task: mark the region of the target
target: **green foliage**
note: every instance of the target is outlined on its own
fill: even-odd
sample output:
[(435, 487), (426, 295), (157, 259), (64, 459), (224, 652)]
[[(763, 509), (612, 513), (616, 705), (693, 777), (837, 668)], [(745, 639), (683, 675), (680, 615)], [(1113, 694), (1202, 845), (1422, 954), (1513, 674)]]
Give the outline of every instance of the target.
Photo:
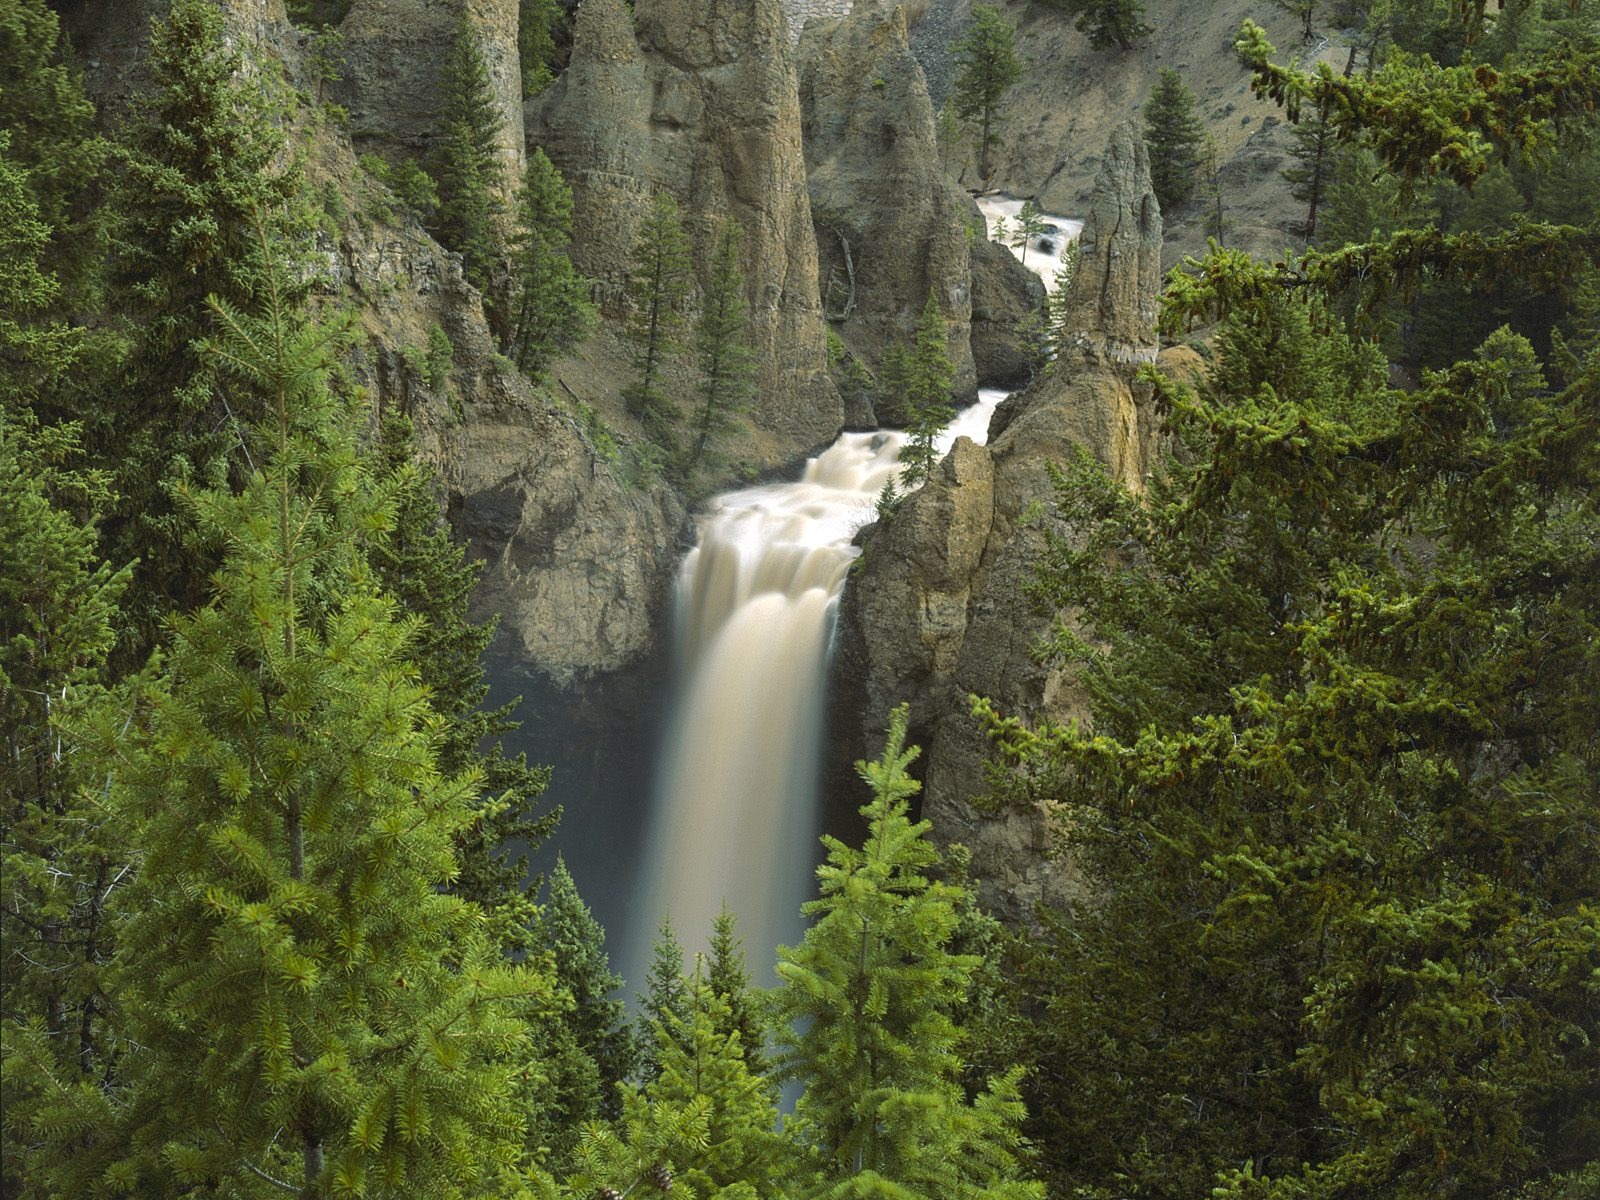
[(673, 1014), (657, 1028), (656, 1056), (660, 1072), (643, 1090), (630, 1086), (623, 1090), (621, 1120), (613, 1127), (595, 1125), (585, 1129), (574, 1176), (566, 1181), (565, 1194), (574, 1198), (644, 1190), (645, 1194), (683, 1193), (698, 1200), (761, 1200), (793, 1195), (789, 1145), (778, 1129), (773, 1085), (748, 1070), (738, 1034), (727, 1029), (732, 1018), (728, 1006), (698, 972), (685, 986), (681, 1015)]
[(713, 925), (706, 981), (712, 993), (727, 1006), (726, 1019), (715, 1014), (714, 1023), (719, 1034), (738, 1034), (740, 1051), (751, 1076), (764, 1076), (768, 1068), (766, 1053), (766, 1022), (756, 995), (752, 993), (741, 941), (738, 935), (735, 915), (724, 905)]
[(1316, 240), (1318, 216), (1328, 190), (1333, 167), (1333, 138), (1327, 114), (1320, 111), (1316, 119), (1293, 126), (1290, 153), (1296, 164), (1281, 171), (1282, 178), (1291, 185), (1291, 194), (1308, 205), (1304, 229), (1305, 242), (1308, 246)]
[[(264, 221), (281, 246), (299, 213), (288, 205), (300, 186), (298, 173), (285, 165), (284, 141), (272, 104), (242, 69), (242, 58), (224, 40), (221, 10), (205, 0), (175, 0), (165, 19), (153, 25), (149, 48), (149, 91), (138, 97), (113, 155), (112, 310), (123, 316), (130, 345), (111, 378), (92, 381), (100, 393), (82, 404), (85, 449), (113, 472), (114, 503), (102, 526), (108, 557), (119, 563), (137, 560), (123, 639), (134, 660), (157, 640), (159, 624), (170, 607), (189, 608), (204, 598), (211, 561), (186, 541), (190, 519), (172, 503), (172, 490), (186, 482), (208, 486), (222, 482), (239, 443), (230, 423), (230, 405), (254, 403), (254, 397), (222, 398), (199, 352), (200, 341), (214, 328), (204, 301), (209, 294), (246, 309), (263, 295), (265, 268), (259, 225)], [(259, 414), (248, 408), (232, 408), (231, 417), (250, 422)]]
[[(94, 108), (85, 96), (76, 71), (65, 61), (67, 48), (55, 13), (41, 0), (12, 0), (0, 8), (0, 133), (10, 134), (6, 155), (22, 170), (26, 195), (49, 234), (38, 255), (39, 267), (57, 279), (56, 312), (82, 311), (98, 302), (103, 266), (103, 231), (93, 203), (108, 146), (94, 131)], [(0, 229), (13, 229), (9, 213)]]
[(557, 54), (553, 31), (564, 18), (564, 11), (559, 0), (518, 0), (518, 47), (523, 99), (538, 94), (553, 80)]
[(562, 1098), (567, 1132), (574, 1136), (579, 1125), (599, 1114), (613, 1120), (620, 1110), (616, 1086), (633, 1072), (636, 1051), (622, 1001), (612, 997), (623, 981), (611, 971), (604, 947), (605, 933), (582, 900), (565, 862), (559, 859), (549, 879), (537, 945), (552, 957), (558, 985), (572, 1000), (572, 1008), (559, 1016), (574, 1044), (591, 1064), (592, 1080), (574, 1080), (586, 1087)]
[(909, 820), (909, 800), (920, 787), (905, 771), (918, 751), (904, 745), (907, 715), (904, 706), (892, 715), (884, 753), (876, 762), (856, 764), (874, 796), (861, 810), (868, 823), (867, 841), (859, 850), (826, 836), (827, 860), (818, 870), (821, 896), (803, 907), (813, 924), (798, 947), (779, 949), (777, 1006), (780, 1073), (805, 1085), (796, 1113), (796, 1138), (816, 1179), (791, 1195), (1042, 1198), (1042, 1188), (1022, 1180), (1018, 1071), (1007, 1072), (970, 1101), (961, 1089), (960, 1029), (951, 1014), (965, 1000), (977, 959), (950, 951), (966, 898), (962, 889), (934, 877), (941, 858), (927, 837), (930, 825)]
[(1022, 69), (1014, 49), (1014, 30), (993, 5), (979, 3), (973, 6), (970, 26), (967, 33), (951, 48), (957, 68), (951, 103), (957, 116), (978, 123), (979, 177), (987, 181), (993, 174), (992, 149), (1001, 141), (998, 133), (1004, 94), (1019, 80)]
[(741, 234), (738, 224), (730, 218), (720, 228), (695, 328), (695, 345), (700, 375), (695, 413), (691, 428), (692, 444), (686, 451), (685, 475), (707, 461), (714, 439), (737, 429), (736, 416), (748, 407), (754, 394), (755, 357), (750, 344), (749, 308), (743, 297), (744, 282), (739, 260)]
[[(413, 219), (425, 225), (432, 221), (440, 206), (440, 194), (432, 176), (417, 162), (407, 159), (394, 164), (376, 154), (362, 154), (358, 164), (373, 178), (390, 190), (401, 203), (405, 212)], [(393, 214), (385, 210), (378, 214), (381, 219), (388, 221), (393, 219)]]
[(339, 25), (344, 19), (352, 5), (352, 0), (286, 0), (285, 7), (290, 20), (303, 27), (320, 29)]
[(896, 366), (899, 410), (906, 416), (906, 442), (900, 451), (902, 485), (909, 487), (927, 481), (937, 463), (937, 438), (955, 414), (951, 403), (954, 368), (949, 358), (945, 321), (936, 297), (931, 290), (918, 323), (914, 347)]
[(0, 1188), (9, 1196), (39, 1195), (52, 1164), (72, 1154), (77, 1134), (104, 1118), (105, 1105), (96, 1087), (110, 1057), (103, 1040), (106, 1010), (103, 974), (114, 940), (104, 909), (127, 865), (129, 848), (92, 789), (103, 781), (72, 731), (86, 709), (104, 701), (118, 600), (129, 574), (99, 562), (96, 515), (106, 501), (104, 475), (75, 467), (77, 433), (71, 428), (40, 428), (30, 413), (0, 404), (0, 723), (5, 754), (0, 770), (0, 1048), (5, 1063), (0, 1075)]
[(1195, 111), (1195, 97), (1177, 72), (1163, 67), (1144, 107), (1144, 138), (1149, 154), (1152, 187), (1164, 212), (1171, 213), (1192, 195), (1198, 178), (1205, 131)]
[(653, 944), (651, 961), (646, 974), (646, 990), (640, 1001), (640, 1014), (637, 1024), (636, 1041), (638, 1048), (638, 1079), (647, 1084), (659, 1077), (661, 1067), (655, 1050), (663, 1033), (668, 1037), (687, 1018), (688, 1012), (683, 950), (675, 935), (669, 918), (664, 918)]
[(484, 909), (490, 938), (510, 958), (530, 951), (538, 913), (526, 892), (529, 856), (553, 831), (559, 811), (536, 814), (533, 810), (549, 779), (548, 768), (530, 766), (523, 755), (507, 756), (500, 739), (515, 728), (516, 699), (491, 710), (482, 707), (488, 691), (481, 659), (494, 633), (495, 621), (472, 622), (467, 612), (479, 572), (441, 519), (433, 471), (417, 463), (417, 448), (410, 420), (391, 412), (381, 420), (375, 465), (385, 472), (395, 493), (392, 529), (368, 548), (368, 559), (383, 590), (419, 622), (407, 650), (440, 723), (435, 751), (440, 769), (448, 776), (475, 769), (482, 773), (483, 789), (473, 800), (474, 820), (458, 836), (459, 870), (450, 890)]
[(439, 199), (431, 228), (443, 245), (462, 254), (468, 280), (486, 293), (490, 290), (502, 251), (498, 222), (503, 209), (501, 194), (504, 183), (498, 148), (503, 121), (495, 102), (490, 78), (477, 44), (477, 34), (464, 15), (447, 52), (440, 79), (440, 131), (431, 156), (431, 175), (437, 186)]
[(38, 206), (29, 192), (27, 172), (9, 156), (11, 133), (0, 130), (0, 405), (10, 412), (34, 405), (55, 388), (74, 366), (82, 347), (82, 334), (50, 315), (61, 290), (54, 274), (41, 268), (52, 230), (39, 217)]
[(1018, 216), (1016, 225), (1012, 233), (1011, 245), (1021, 251), (1021, 262), (1026, 266), (1026, 255), (1030, 243), (1045, 231), (1046, 223), (1036, 202), (1030, 198), (1024, 202)]
[(413, 1196), (451, 1196), (490, 1185), (516, 1166), (523, 1151), (517, 1080), (529, 1071), (526, 1010), (551, 998), (553, 982), (538, 970), (509, 964), (483, 935), (483, 911), (443, 888), (458, 873), (457, 842), (473, 820), (480, 773), (442, 774), (435, 753), (439, 722), (406, 655), (415, 627), (379, 589), (363, 550), (394, 523), (392, 489), (374, 480), (349, 431), (357, 413), (330, 393), (326, 374), (348, 326), (306, 324), (274, 288), (260, 318), (215, 302), (223, 335), (209, 346), (237, 393), (255, 391), (267, 416), (241, 434), (256, 465), (238, 495), (225, 488), (189, 491), (201, 531), (224, 549), (210, 604), (174, 622), (171, 649), (142, 698), (142, 716), (125, 735), (109, 720), (100, 730), (112, 777), (112, 804), (143, 849), (138, 878), (119, 907), (118, 994), (126, 1100), (105, 1176), (125, 1189), (170, 1194), (210, 1181), (233, 1194), (261, 1194), (265, 1175), (314, 1197), (375, 1186)]
[(562, 176), (537, 146), (530, 152), (518, 201), (516, 226), (511, 240), (512, 276), (509, 310), (513, 315), (506, 352), (521, 370), (538, 379), (556, 355), (584, 337), (594, 322), (594, 310), (587, 298), (588, 281), (575, 270), (568, 256), (572, 218), (572, 196)]
[(1125, 51), (1153, 31), (1153, 27), (1143, 21), (1144, 5), (1136, 0), (1046, 0), (1052, 5), (1063, 8), (1076, 18), (1075, 28), (1088, 36), (1091, 46), (1097, 49), (1107, 49), (1114, 46)]
[(662, 388), (660, 376), (666, 359), (678, 349), (683, 316), (681, 310), (693, 285), (689, 241), (680, 222), (676, 203), (668, 193), (657, 193), (637, 232), (628, 280), (629, 332), (635, 347), (634, 365), (639, 379), (624, 392), (630, 412), (642, 421), (649, 435), (663, 446), (671, 446), (676, 409)]

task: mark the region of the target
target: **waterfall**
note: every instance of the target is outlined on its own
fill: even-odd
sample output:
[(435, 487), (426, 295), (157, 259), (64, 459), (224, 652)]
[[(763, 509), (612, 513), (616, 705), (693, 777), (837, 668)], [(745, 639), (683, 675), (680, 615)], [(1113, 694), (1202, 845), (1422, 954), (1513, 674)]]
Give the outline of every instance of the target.
[[(698, 521), (698, 542), (679, 570), (676, 599), (679, 676), (647, 845), (647, 863), (626, 957), (630, 981), (642, 987), (651, 939), (665, 914), (688, 950), (702, 948), (724, 900), (736, 915), (757, 982), (770, 982), (771, 951), (777, 944), (797, 942), (802, 930), (799, 906), (810, 893), (817, 852), (817, 774), (826, 660), (837, 604), (857, 550), (850, 540), (873, 516), (877, 495), (899, 468), (900, 433), (846, 433), (808, 465), (800, 481), (739, 490), (716, 497)], [(941, 453), (962, 434), (983, 442), (991, 412), (1005, 393), (985, 390), (977, 403), (960, 414), (941, 440)]]

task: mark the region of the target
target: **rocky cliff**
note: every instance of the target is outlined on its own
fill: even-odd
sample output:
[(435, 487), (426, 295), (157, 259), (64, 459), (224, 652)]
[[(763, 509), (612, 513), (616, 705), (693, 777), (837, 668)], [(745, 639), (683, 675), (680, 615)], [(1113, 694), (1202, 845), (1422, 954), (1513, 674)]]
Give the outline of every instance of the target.
[(975, 398), (978, 375), (972, 352), (973, 243), (984, 240), (983, 220), (969, 196), (945, 175), (940, 163), (932, 107), (922, 72), (908, 44), (904, 8), (881, 0), (862, 0), (843, 20), (809, 19), (799, 40), (800, 90), (807, 178), (816, 230), (825, 310), (846, 346), (873, 367), (888, 347), (912, 342), (917, 318), (931, 291), (943, 309), (958, 396)]
[(755, 436), (731, 454), (763, 469), (786, 463), (829, 440), (843, 424), (842, 403), (828, 375), (825, 334), (817, 277), (817, 255), (802, 152), (798, 81), (779, 0), (724, 5), (715, 0), (639, 0), (631, 12), (623, 0), (586, 0), (579, 10), (570, 65), (559, 81), (528, 106), (528, 134), (561, 168), (574, 192), (575, 261), (597, 284), (597, 296), (608, 316), (620, 316), (628, 261), (638, 222), (656, 191), (667, 191), (680, 203), (700, 263), (706, 263), (720, 222), (735, 219), (743, 231), (742, 259), (757, 359), (758, 396), (751, 417)]
[(1009, 917), (1025, 920), (1035, 901), (1059, 897), (1072, 886), (1071, 867), (1047, 861), (1051, 814), (1040, 811), (979, 812), (970, 801), (984, 792), (988, 743), (968, 713), (967, 694), (991, 696), (1010, 714), (1063, 718), (1081, 713), (1082, 703), (1071, 676), (1038, 664), (1031, 651), (1050, 625), (1050, 615), (1035, 612), (1025, 590), (1051, 524), (1048, 466), (1084, 446), (1126, 485), (1139, 488), (1155, 446), (1156, 423), (1145, 387), (1133, 379), (1139, 364), (1156, 359), (1155, 314), (1162, 230), (1142, 144), (1130, 123), (1118, 129), (1106, 148), (1087, 215), (1080, 261), (1069, 298), (1070, 341), (1050, 373), (1000, 406), (985, 447), (960, 439), (929, 482), (867, 536), (863, 566), (844, 595), (834, 681), (842, 758), (857, 757), (875, 745), (890, 707), (909, 700), (915, 738), (924, 745), (927, 761), (924, 808), (941, 840), (967, 843), (984, 902)]

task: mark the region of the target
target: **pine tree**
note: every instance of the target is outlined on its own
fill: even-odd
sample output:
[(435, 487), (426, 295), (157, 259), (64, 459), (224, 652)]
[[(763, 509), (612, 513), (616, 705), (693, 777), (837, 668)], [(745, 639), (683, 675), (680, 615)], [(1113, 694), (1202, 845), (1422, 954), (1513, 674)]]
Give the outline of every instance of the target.
[(201, 531), (224, 547), (211, 603), (174, 623), (171, 650), (144, 698), (145, 714), (126, 735), (102, 723), (115, 809), (135, 830), (143, 861), (122, 905), (117, 968), (126, 1138), (102, 1174), (111, 1189), (167, 1194), (199, 1187), (255, 1194), (267, 1183), (313, 1198), (374, 1188), (441, 1198), (486, 1186), (516, 1166), (522, 1151), (517, 1079), (528, 1072), (525, 1011), (554, 992), (548, 975), (507, 963), (481, 933), (482, 911), (441, 888), (457, 872), (456, 841), (471, 819), (477, 773), (444, 777), (434, 756), (437, 723), (404, 653), (415, 628), (378, 589), (362, 548), (392, 523), (392, 502), (353, 446), (351, 406), (333, 398), (326, 377), (346, 326), (305, 324), (268, 277), (268, 305), (258, 318), (215, 301), (222, 334), (210, 347), (237, 391), (258, 390), (268, 416), (242, 433), (256, 467), (237, 496), (225, 488), (190, 491)]
[(61, 287), (54, 273), (43, 267), (51, 235), (50, 225), (39, 219), (39, 206), (30, 193), (27, 171), (10, 157), (11, 132), (0, 130), (0, 407), (9, 412), (30, 411), (55, 390), (74, 367), (82, 350), (83, 334), (53, 316)]
[(440, 132), (431, 157), (431, 172), (440, 196), (432, 230), (445, 246), (462, 254), (468, 280), (487, 294), (493, 308), (497, 271), (503, 256), (498, 221), (503, 209), (501, 193), (505, 183), (497, 147), (504, 122), (494, 100), (492, 83), (480, 52), (472, 24), (465, 16), (457, 28), (443, 64), (440, 82)]
[(1297, 17), (1302, 23), (1302, 41), (1309, 45), (1314, 39), (1313, 23), (1317, 0), (1272, 0), (1276, 7)]
[(565, 1181), (565, 1194), (575, 1198), (611, 1194), (625, 1195), (639, 1187), (655, 1193), (682, 1193), (697, 1200), (762, 1200), (792, 1195), (791, 1153), (786, 1139), (778, 1130), (774, 1088), (747, 1068), (738, 1034), (726, 1031), (730, 1011), (698, 972), (685, 989), (684, 1014), (657, 1028), (658, 1076), (643, 1089), (630, 1086), (623, 1091), (621, 1120), (616, 1127), (591, 1127), (586, 1133), (573, 1175)]
[(1021, 251), (1021, 261), (1025, 266), (1027, 250), (1032, 241), (1043, 234), (1046, 227), (1046, 223), (1036, 202), (1030, 198), (1024, 202), (1018, 216), (1011, 244)]
[(1091, 46), (1097, 49), (1106, 49), (1113, 46), (1125, 50), (1130, 49), (1136, 41), (1153, 32), (1153, 27), (1143, 22), (1144, 6), (1136, 0), (1049, 0), (1054, 4), (1065, 9), (1076, 18), (1075, 28), (1088, 36)]
[(101, 1087), (110, 1055), (105, 1044), (103, 971), (114, 942), (105, 909), (129, 860), (123, 831), (106, 821), (95, 764), (72, 733), (83, 712), (104, 700), (118, 598), (129, 574), (99, 562), (96, 514), (105, 502), (103, 475), (75, 468), (76, 430), (40, 427), (30, 413), (0, 402), (0, 730), (4, 730), (4, 761), (0, 765), (0, 1098), (0, 1189), (8, 1196), (42, 1195), (53, 1164), (73, 1155), (78, 1137), (101, 1128), (108, 1115)]
[(937, 463), (937, 438), (955, 415), (951, 403), (954, 368), (949, 358), (945, 321), (936, 297), (931, 290), (918, 323), (914, 347), (904, 361), (901, 403), (907, 416), (906, 441), (900, 452), (902, 485), (911, 486), (927, 481)]
[(572, 218), (572, 195), (563, 178), (541, 149), (531, 149), (518, 201), (516, 227), (510, 243), (512, 272), (508, 311), (513, 315), (504, 349), (522, 371), (537, 379), (543, 375), (556, 355), (581, 339), (593, 325), (594, 311), (587, 298), (588, 282), (574, 268), (568, 256)]
[(734, 417), (748, 406), (754, 391), (754, 355), (749, 342), (749, 309), (743, 298), (744, 281), (739, 263), (740, 229), (731, 218), (720, 228), (707, 282), (702, 294), (694, 338), (700, 374), (695, 416), (692, 425), (693, 447), (687, 452), (686, 474), (706, 461), (713, 439), (736, 428)]
[(764, 1076), (768, 1069), (766, 1053), (766, 1023), (751, 990), (742, 944), (737, 932), (735, 915), (724, 905), (713, 925), (706, 979), (711, 991), (728, 1006), (727, 1024), (717, 1026), (720, 1033), (738, 1033), (742, 1053), (751, 1076)]
[(640, 378), (624, 392), (630, 411), (644, 423), (651, 436), (660, 444), (671, 445), (675, 409), (660, 385), (664, 361), (677, 349), (682, 316), (681, 307), (692, 287), (690, 244), (679, 220), (677, 204), (668, 193), (658, 193), (638, 230), (628, 282), (629, 327), (635, 348), (635, 368)]
[(653, 943), (651, 961), (646, 974), (646, 990), (640, 1001), (640, 1015), (637, 1022), (635, 1039), (638, 1050), (638, 1078), (647, 1085), (661, 1073), (657, 1050), (661, 1030), (673, 1031), (688, 1016), (683, 950), (675, 935), (669, 918), (664, 918)]
[(978, 124), (979, 178), (987, 181), (995, 174), (991, 151), (1000, 142), (999, 131), (1003, 97), (1021, 76), (1021, 66), (1015, 54), (1014, 31), (993, 5), (979, 3), (973, 6), (970, 29), (952, 48), (957, 69), (952, 99), (956, 115)]
[(815, 921), (798, 947), (779, 949), (777, 1006), (780, 1073), (805, 1085), (796, 1113), (814, 1181), (797, 1191), (800, 1195), (1001, 1198), (1043, 1197), (1039, 1185), (1023, 1182), (1019, 1125), (1023, 1116), (1015, 1070), (993, 1081), (970, 1102), (961, 1090), (960, 1030), (951, 1013), (965, 998), (976, 959), (949, 951), (964, 898), (959, 888), (934, 878), (941, 859), (928, 838), (929, 822), (911, 822), (907, 805), (920, 786), (905, 772), (917, 749), (905, 749), (906, 709), (893, 713), (884, 753), (876, 762), (856, 765), (874, 798), (860, 810), (869, 823), (866, 843), (858, 850), (826, 836), (827, 860), (818, 870), (821, 895), (803, 910)]
[[(265, 271), (257, 229), (261, 214), (282, 233), (297, 219), (289, 203), (300, 185), (295, 171), (283, 166), (284, 141), (268, 99), (243, 75), (241, 53), (224, 45), (222, 12), (207, 0), (175, 0), (163, 21), (154, 24), (149, 45), (151, 90), (135, 100), (133, 121), (114, 149), (110, 306), (126, 319), (127, 352), (108, 379), (94, 378), (64, 397), (84, 422), (84, 444), (92, 460), (111, 469), (115, 501), (102, 527), (109, 560), (138, 563), (127, 595), (122, 647), (127, 661), (142, 661), (169, 609), (190, 607), (202, 601), (212, 560), (186, 543), (190, 518), (174, 506), (171, 490), (185, 482), (208, 486), (225, 479), (238, 447), (227, 405), (245, 402), (243, 396), (222, 400), (197, 347), (213, 328), (207, 295), (247, 309), (260, 299)], [(231, 418), (247, 422), (258, 414), (234, 408)]]
[(623, 981), (611, 971), (604, 947), (605, 933), (581, 898), (565, 862), (559, 858), (549, 878), (540, 929), (540, 948), (552, 956), (558, 987), (571, 998), (572, 1008), (558, 1017), (571, 1033), (574, 1045), (595, 1065), (595, 1091), (592, 1111), (581, 1111), (569, 1100), (566, 1111), (574, 1129), (597, 1114), (613, 1120), (619, 1112), (617, 1085), (633, 1073), (636, 1051), (622, 1001), (613, 997)]
[(1144, 137), (1149, 153), (1152, 187), (1164, 213), (1172, 214), (1194, 192), (1204, 139), (1204, 129), (1195, 113), (1195, 98), (1176, 71), (1163, 67), (1145, 105), (1144, 114)]
[(58, 314), (84, 314), (98, 303), (103, 271), (104, 232), (97, 205), (97, 182), (105, 161), (108, 146), (94, 131), (94, 110), (75, 71), (67, 64), (68, 50), (55, 13), (41, 0), (13, 0), (0, 9), (0, 132), (10, 134), (7, 154), (24, 172), (26, 193), (49, 234), (39, 253), (39, 266), (55, 278), (58, 290), (53, 311)]
[(488, 692), (481, 658), (494, 633), (495, 620), (473, 624), (467, 613), (479, 572), (441, 520), (432, 470), (419, 464), (410, 420), (390, 412), (381, 420), (375, 464), (386, 472), (396, 492), (393, 529), (372, 544), (367, 555), (382, 589), (421, 622), (407, 653), (429, 693), (430, 707), (442, 721), (435, 754), (441, 771), (451, 776), (474, 768), (482, 773), (483, 790), (473, 801), (475, 818), (458, 839), (459, 870), (450, 890), (480, 906), (487, 914), (489, 935), (509, 958), (529, 951), (537, 918), (532, 897), (526, 892), (530, 855), (553, 832), (560, 810), (535, 815), (534, 808), (549, 779), (548, 768), (529, 766), (524, 755), (507, 756), (501, 738), (518, 726), (513, 716), (520, 697), (491, 710), (482, 707)]
[(518, 0), (518, 46), (523, 99), (538, 94), (554, 79), (553, 69), (557, 54), (553, 31), (564, 16), (560, 0)]
[(1291, 194), (1308, 205), (1304, 229), (1305, 242), (1309, 247), (1316, 239), (1318, 216), (1330, 184), (1335, 150), (1328, 115), (1324, 111), (1314, 120), (1293, 126), (1291, 132), (1292, 141), (1290, 152), (1297, 164), (1280, 172), (1283, 179), (1291, 185)]

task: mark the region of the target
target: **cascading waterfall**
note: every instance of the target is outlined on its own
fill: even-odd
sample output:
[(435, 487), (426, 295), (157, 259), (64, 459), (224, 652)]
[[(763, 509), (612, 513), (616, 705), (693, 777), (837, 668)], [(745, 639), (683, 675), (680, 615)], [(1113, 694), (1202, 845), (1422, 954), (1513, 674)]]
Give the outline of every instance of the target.
[[(750, 488), (718, 496), (699, 520), (699, 538), (680, 569), (676, 597), (680, 676), (650, 833), (647, 871), (627, 962), (636, 973), (648, 958), (648, 944), (664, 913), (688, 948), (701, 947), (724, 902), (737, 915), (753, 969), (761, 975), (772, 946), (797, 941), (802, 928), (799, 912), (816, 862), (816, 782), (826, 661), (835, 612), (856, 549), (850, 539), (872, 516), (881, 488), (899, 472), (900, 433), (847, 433), (808, 464), (801, 481)], [(1005, 393), (987, 390), (943, 434), (941, 453), (962, 435), (984, 441), (990, 414)]]
[[(629, 979), (642, 987), (653, 937), (664, 915), (688, 950), (702, 948), (724, 903), (736, 914), (758, 982), (770, 982), (771, 948), (796, 942), (804, 928), (798, 911), (811, 886), (818, 851), (816, 787), (827, 653), (840, 594), (857, 550), (849, 543), (872, 516), (880, 490), (899, 470), (900, 433), (847, 433), (808, 464), (802, 480), (723, 493), (699, 519), (699, 542), (681, 565), (676, 596), (679, 678), (647, 843), (645, 877), (637, 893), (624, 956)], [(1083, 222), (1043, 213), (1047, 226), (1030, 244), (1026, 261), (1053, 291), (1064, 253)], [(1006, 393), (984, 389), (977, 402), (959, 415), (938, 442), (941, 456), (961, 435), (985, 442), (990, 415)], [(1015, 220), (1023, 201), (997, 195), (978, 199), (992, 231), (1000, 219)]]

